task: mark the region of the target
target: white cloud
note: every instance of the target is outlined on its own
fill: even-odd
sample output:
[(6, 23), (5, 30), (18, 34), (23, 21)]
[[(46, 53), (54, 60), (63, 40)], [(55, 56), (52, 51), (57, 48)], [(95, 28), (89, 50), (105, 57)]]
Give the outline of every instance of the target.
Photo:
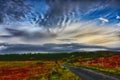
[(118, 26), (120, 26), (120, 23), (115, 24)]
[(100, 20), (104, 23), (109, 22), (109, 20), (105, 18), (101, 17), (98, 19)]
[(36, 27), (28, 25), (25, 26), (21, 25), (23, 26), (18, 26), (18, 27), (14, 29), (22, 31), (24, 32), (22, 34), (17, 36), (18, 35), (8, 38), (1, 38), (0, 36), (0, 41), (1, 43), (5, 43), (20, 44), (20, 43), (23, 44), (35, 44), (40, 45), (38, 44), (53, 43), (61, 44), (68, 43), (78, 43), (94, 45), (105, 46), (111, 47), (115, 46), (119, 46), (120, 44), (120, 36), (119, 38), (118, 33), (120, 29), (118, 26), (117, 28), (112, 26), (100, 26), (94, 22), (90, 22), (92, 21), (88, 22), (84, 22), (76, 23), (69, 25), (68, 25), (64, 27), (54, 27), (47, 29), (49, 28), (40, 27)]
[(7, 48), (6, 46), (1, 45), (0, 48), (0, 50), (3, 50)]
[(120, 16), (116, 16), (116, 19), (120, 19)]
[(94, 48), (81, 48), (83, 49), (78, 49), (78, 51), (107, 51), (107, 49)]

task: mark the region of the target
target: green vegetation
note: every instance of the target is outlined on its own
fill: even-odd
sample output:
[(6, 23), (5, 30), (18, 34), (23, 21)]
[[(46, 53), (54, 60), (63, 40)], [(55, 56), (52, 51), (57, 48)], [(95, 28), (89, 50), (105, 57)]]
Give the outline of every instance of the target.
[(20, 54), (1, 54), (0, 57), (0, 61), (12, 61), (17, 60), (17, 61), (32, 60), (42, 60), (40, 59), (45, 60), (66, 60), (64, 61), (68, 60), (68, 62), (73, 62), (79, 60), (84, 61), (82, 60), (87, 60), (94, 59), (99, 57), (106, 56), (106, 57), (111, 56), (115, 54), (119, 54), (114, 52), (108, 52), (104, 51), (102, 52), (79, 52), (65, 53), (34, 53)]

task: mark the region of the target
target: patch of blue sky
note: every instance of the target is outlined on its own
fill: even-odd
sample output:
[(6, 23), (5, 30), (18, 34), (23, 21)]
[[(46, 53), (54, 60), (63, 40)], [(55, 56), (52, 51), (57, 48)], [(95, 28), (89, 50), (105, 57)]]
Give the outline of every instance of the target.
[[(84, 21), (95, 21), (98, 25), (99, 23), (99, 25), (104, 23), (104, 25), (117, 25), (115, 24), (120, 22), (120, 19), (117, 19), (117, 16), (120, 17), (119, 14), (120, 16), (120, 9), (118, 8), (107, 6), (109, 7), (105, 7), (101, 9), (96, 9), (91, 12), (87, 13), (82, 16), (81, 15), (81, 20)], [(108, 22), (104, 22), (98, 18), (103, 18), (107, 20), (108, 20)]]
[(45, 1), (46, 0), (26, 0), (26, 4), (27, 3), (31, 6), (28, 6), (32, 8), (31, 9), (30, 11), (32, 12), (29, 12), (26, 14), (24, 19), (22, 20), (25, 21), (26, 24), (26, 22), (34, 24), (35, 22), (36, 21), (40, 19), (40, 18), (43, 19), (45, 14), (49, 11), (49, 7)]
[(99, 9), (101, 10), (98, 9), (88, 14), (83, 15), (82, 19), (85, 20), (91, 20), (101, 17), (105, 17), (105, 15), (106, 15), (112, 11), (112, 9), (108, 7), (109, 8)]

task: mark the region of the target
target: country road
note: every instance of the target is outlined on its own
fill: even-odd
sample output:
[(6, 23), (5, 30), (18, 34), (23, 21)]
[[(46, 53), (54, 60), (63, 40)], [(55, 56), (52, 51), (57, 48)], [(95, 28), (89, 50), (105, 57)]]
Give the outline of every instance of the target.
[(67, 68), (68, 68), (74, 73), (80, 77), (84, 80), (120, 80), (120, 78), (117, 78), (112, 76), (106, 75), (102, 73), (99, 72), (99, 73), (95, 71), (88, 69), (79, 67), (75, 67), (71, 66), (73, 67), (66, 65), (62, 65)]

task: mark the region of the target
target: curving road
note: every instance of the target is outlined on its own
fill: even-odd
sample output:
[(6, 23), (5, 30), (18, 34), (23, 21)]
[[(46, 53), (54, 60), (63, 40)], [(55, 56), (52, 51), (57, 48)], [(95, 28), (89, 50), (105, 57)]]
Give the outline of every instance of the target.
[(78, 67), (72, 67), (67, 65), (63, 65), (64, 67), (69, 68), (72, 72), (76, 74), (84, 80), (120, 80), (120, 78), (117, 78), (112, 76), (106, 75), (102, 73), (99, 72), (99, 73), (95, 71), (89, 69)]

